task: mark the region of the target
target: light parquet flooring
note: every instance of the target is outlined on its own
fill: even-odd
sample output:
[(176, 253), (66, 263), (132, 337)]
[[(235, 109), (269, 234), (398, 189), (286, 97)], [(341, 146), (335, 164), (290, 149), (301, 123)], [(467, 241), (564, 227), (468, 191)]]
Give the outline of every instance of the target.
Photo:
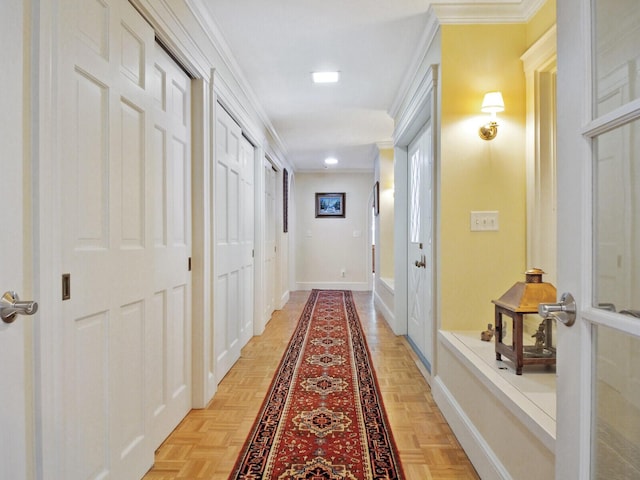
[[(243, 350), (240, 359), (220, 383), (216, 395), (206, 409), (191, 411), (157, 451), (154, 465), (143, 480), (227, 479), (265, 397), (267, 390), (310, 292), (292, 292), (290, 300), (283, 309), (275, 312), (262, 335), (253, 338)], [(407, 479), (412, 480), (424, 480), (479, 479), (474, 469), (432, 398), (429, 386), (416, 365), (416, 358), (406, 340), (393, 334), (380, 314), (375, 311), (371, 292), (354, 292), (354, 298), (372, 356), (386, 409)]]

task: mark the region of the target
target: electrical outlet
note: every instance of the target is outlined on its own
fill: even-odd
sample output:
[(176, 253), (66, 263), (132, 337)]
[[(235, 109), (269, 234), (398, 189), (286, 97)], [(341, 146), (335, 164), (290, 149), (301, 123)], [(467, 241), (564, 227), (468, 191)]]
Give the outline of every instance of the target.
[(471, 211), (470, 220), (470, 227), (471, 231), (498, 231), (499, 229), (498, 211)]

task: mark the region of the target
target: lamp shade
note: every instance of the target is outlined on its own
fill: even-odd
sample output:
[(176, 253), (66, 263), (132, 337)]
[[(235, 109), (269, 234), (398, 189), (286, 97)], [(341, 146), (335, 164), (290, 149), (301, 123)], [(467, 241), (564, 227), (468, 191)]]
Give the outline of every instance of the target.
[(485, 94), (483, 102), (481, 107), (481, 111), (485, 113), (496, 113), (504, 111), (504, 103), (502, 93), (498, 91), (494, 92), (489, 92)]

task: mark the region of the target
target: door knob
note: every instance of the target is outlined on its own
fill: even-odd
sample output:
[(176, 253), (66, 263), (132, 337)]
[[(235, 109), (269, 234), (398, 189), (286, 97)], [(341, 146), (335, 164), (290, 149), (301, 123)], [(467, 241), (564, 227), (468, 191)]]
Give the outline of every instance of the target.
[(538, 311), (539, 315), (546, 319), (551, 318), (558, 320), (562, 323), (567, 326), (573, 325), (576, 319), (576, 311), (577, 313), (576, 303), (573, 297), (570, 293), (563, 293), (558, 303), (543, 303), (539, 304)]
[(34, 301), (20, 301), (18, 294), (13, 291), (6, 291), (0, 299), (0, 318), (6, 323), (12, 323), (18, 314), (25, 315), (32, 315), (36, 313), (38, 309), (38, 304)]

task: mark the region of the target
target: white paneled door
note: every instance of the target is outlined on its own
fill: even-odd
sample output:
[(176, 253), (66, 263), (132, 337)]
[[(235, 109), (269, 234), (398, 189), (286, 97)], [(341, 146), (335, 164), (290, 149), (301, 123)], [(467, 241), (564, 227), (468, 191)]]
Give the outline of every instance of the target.
[(264, 251), (264, 300), (263, 325), (266, 325), (276, 307), (276, 265), (277, 261), (276, 242), (276, 193), (277, 173), (273, 166), (266, 158), (263, 165), (264, 179), (264, 230), (265, 234)]
[(253, 283), (254, 279), (253, 256), (254, 241), (253, 237), (254, 213), (254, 150), (250, 143), (244, 138), (240, 127), (220, 104), (216, 104), (214, 194), (215, 249), (214, 256), (214, 319), (213, 332), (215, 371), (218, 383), (240, 356), (240, 350), (253, 334)]
[(64, 399), (64, 479), (139, 479), (152, 464), (154, 450), (183, 417), (191, 406), (191, 329), (190, 316), (191, 292), (188, 262), (191, 247), (190, 202), (190, 80), (156, 44), (153, 29), (125, 0), (68, 0), (64, 2), (61, 62), (62, 147), (62, 270), (70, 276), (70, 298), (63, 301), (64, 357), (61, 376)]
[(431, 144), (431, 124), (430, 120), (410, 144), (408, 150), (408, 181), (409, 185), (408, 212), (408, 316), (407, 335), (430, 370), (433, 356), (433, 303), (432, 299), (433, 283), (433, 160)]
[[(0, 1), (0, 42), (3, 46), (0, 50), (0, 64), (6, 67), (0, 71), (0, 154), (2, 169), (3, 186), (0, 190), (0, 204), (2, 208), (2, 224), (6, 227), (0, 236), (0, 295), (9, 290), (15, 290), (20, 295), (25, 295), (26, 273), (25, 224), (25, 188), (29, 187), (23, 170), (28, 161), (24, 150), (27, 139), (23, 134), (24, 114), (23, 100), (25, 96), (22, 79), (23, 67), (23, 2), (16, 0)], [(29, 318), (20, 316), (11, 324), (0, 321), (0, 479), (27, 479), (28, 456), (27, 451), (28, 414), (30, 402), (27, 395), (29, 378), (26, 374), (27, 368), (25, 349)]]
[(157, 43), (154, 47), (154, 66), (151, 89), (154, 106), (152, 113), (153, 122), (151, 158), (152, 184), (151, 195), (153, 231), (153, 293), (146, 325), (145, 345), (147, 372), (146, 378), (147, 402), (152, 428), (152, 443), (157, 446), (164, 440), (191, 408), (191, 276), (189, 270), (191, 250), (191, 176), (190, 79)]
[(242, 221), (240, 240), (242, 247), (242, 284), (241, 282), (243, 305), (240, 318), (240, 342), (243, 347), (254, 336), (254, 235), (255, 227), (254, 180), (255, 150), (253, 146), (246, 138), (242, 137), (240, 144), (240, 151), (243, 173), (241, 182), (242, 196), (242, 212), (240, 217)]

